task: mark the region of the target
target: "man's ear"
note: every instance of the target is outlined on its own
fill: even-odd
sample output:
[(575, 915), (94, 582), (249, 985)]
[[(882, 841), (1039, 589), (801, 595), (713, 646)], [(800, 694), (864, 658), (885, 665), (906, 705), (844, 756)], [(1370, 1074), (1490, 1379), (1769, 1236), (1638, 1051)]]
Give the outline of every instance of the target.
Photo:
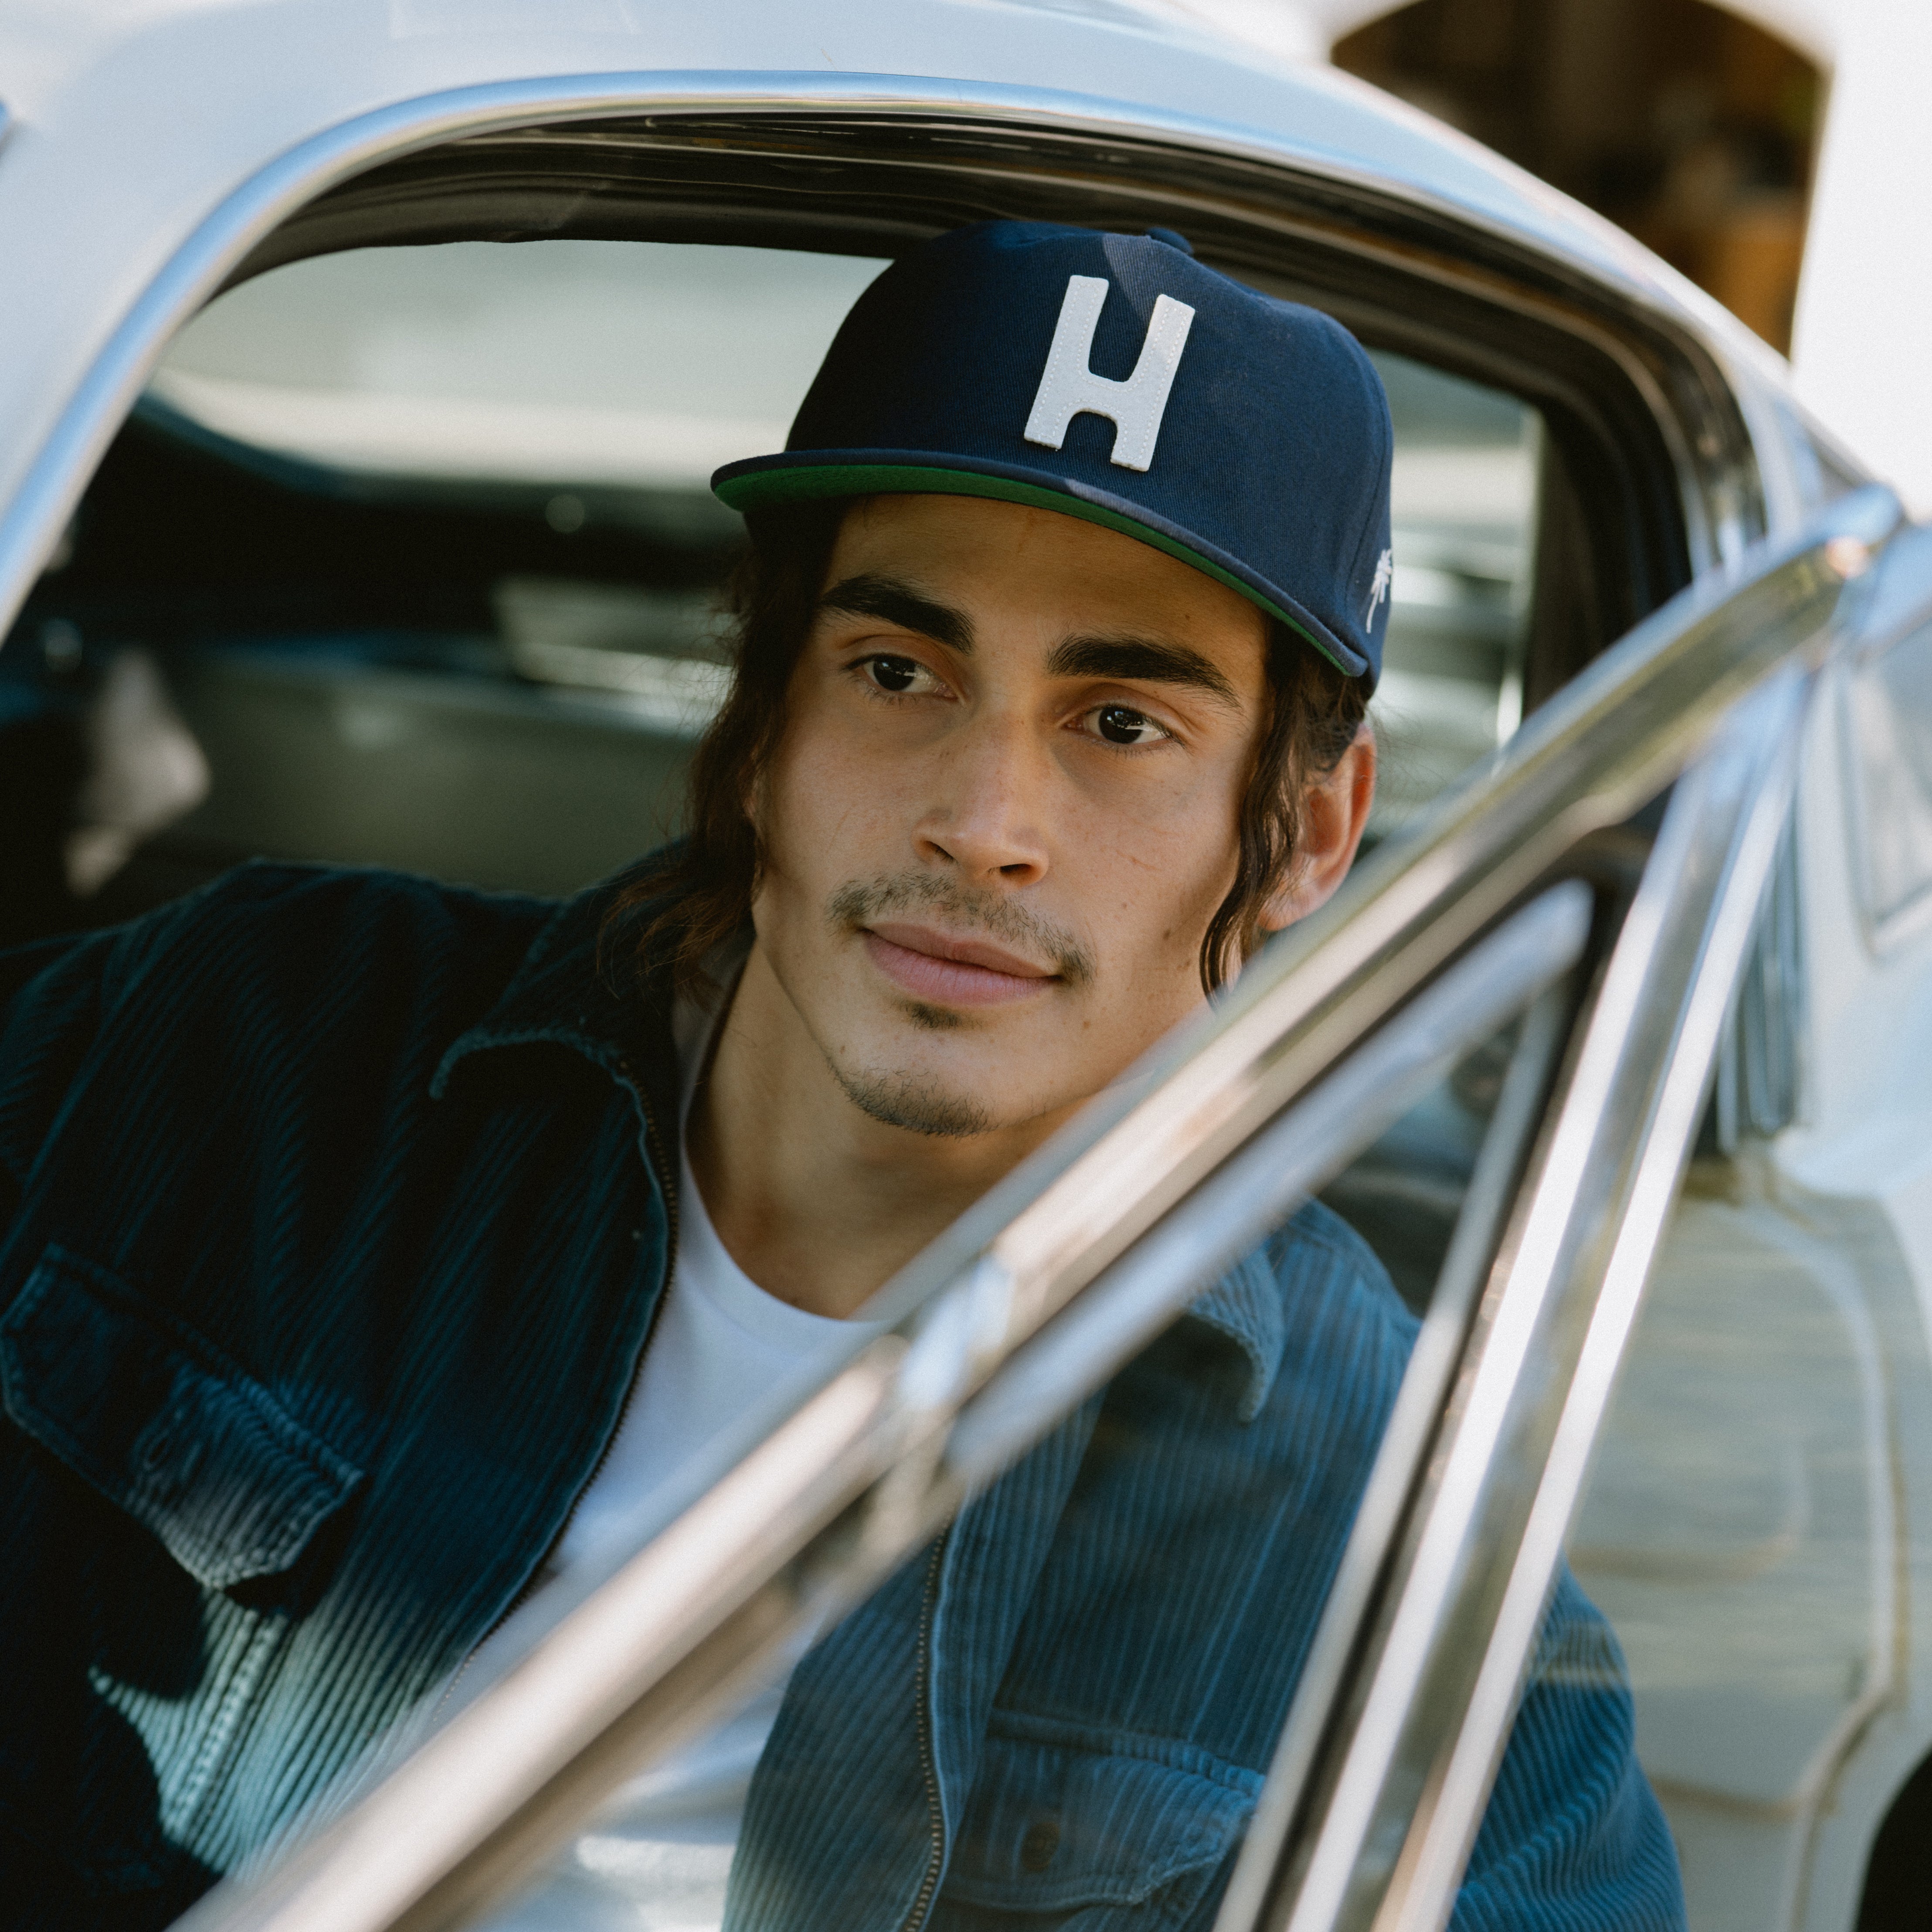
[(1307, 790), (1302, 802), (1300, 842), (1295, 864), (1288, 879), (1265, 903), (1258, 922), (1264, 930), (1274, 933), (1306, 916), (1328, 900), (1348, 873), (1365, 830), (1375, 790), (1378, 752), (1372, 726), (1365, 719), (1347, 751), (1330, 772)]

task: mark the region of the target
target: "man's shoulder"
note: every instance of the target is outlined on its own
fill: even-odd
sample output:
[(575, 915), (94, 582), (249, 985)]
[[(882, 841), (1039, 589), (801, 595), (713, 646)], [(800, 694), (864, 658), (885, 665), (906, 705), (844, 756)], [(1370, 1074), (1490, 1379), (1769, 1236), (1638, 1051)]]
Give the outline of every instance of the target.
[(494, 1010), (572, 916), (591, 930), (579, 977), (594, 974), (596, 905), (471, 889), (412, 874), (370, 868), (256, 862), (244, 865), (126, 926), (95, 934), (83, 953), (50, 970), (88, 979), (94, 1036), (104, 1051), (146, 1059), (219, 1039), (224, 1052), (285, 1065), (301, 1042), (330, 1040), (334, 1061), (440, 1041), (444, 1047)]
[(259, 916), (340, 917), (344, 912), (368, 911), (419, 921), (477, 921), (530, 928), (542, 924), (564, 902), (556, 898), (456, 884), (424, 874), (376, 866), (251, 859), (146, 916), (151, 922), (188, 923), (228, 910), (252, 910)]
[(1270, 1250), (1283, 1259), (1320, 1258), (1328, 1263), (1353, 1272), (1395, 1294), (1384, 1268), (1366, 1239), (1339, 1214), (1318, 1199), (1312, 1198), (1304, 1203), (1270, 1240)]
[(1292, 1427), (1315, 1390), (1331, 1407), (1337, 1391), (1347, 1390), (1350, 1402), (1380, 1402), (1400, 1379), (1417, 1327), (1370, 1246), (1330, 1209), (1311, 1201), (1229, 1269), (1189, 1309), (1193, 1322), (1216, 1330), (1238, 1352), (1222, 1358), (1237, 1373), (1237, 1412), (1245, 1423), (1272, 1414), (1278, 1424)]
[(299, 985), (325, 979), (342, 994), (366, 980), (395, 987), (397, 974), (454, 968), (464, 976), (506, 979), (560, 912), (562, 902), (528, 895), (479, 890), (416, 874), (375, 868), (253, 860), (121, 929), (110, 978), (130, 992), (163, 970), (177, 986), (184, 970), (194, 982), (283, 981)]

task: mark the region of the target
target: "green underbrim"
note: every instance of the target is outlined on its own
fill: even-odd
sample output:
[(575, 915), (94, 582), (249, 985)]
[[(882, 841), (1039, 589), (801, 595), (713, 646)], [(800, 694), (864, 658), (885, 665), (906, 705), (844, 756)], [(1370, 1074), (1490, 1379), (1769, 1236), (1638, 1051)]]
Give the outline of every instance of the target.
[(881, 494), (953, 494), (1004, 500), (1071, 516), (1117, 532), (1171, 555), (1232, 590), (1287, 628), (1348, 676), (1354, 675), (1302, 621), (1219, 564), (1202, 556), (1180, 540), (1108, 508), (1049, 487), (976, 472), (915, 466), (827, 464), (755, 471), (728, 479), (715, 487), (715, 492), (728, 506), (741, 512), (774, 503)]

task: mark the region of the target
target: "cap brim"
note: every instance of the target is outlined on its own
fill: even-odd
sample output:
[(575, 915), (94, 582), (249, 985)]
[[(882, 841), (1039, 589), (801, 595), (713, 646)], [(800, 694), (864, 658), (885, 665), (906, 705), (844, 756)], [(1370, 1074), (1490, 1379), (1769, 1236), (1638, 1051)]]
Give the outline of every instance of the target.
[(1288, 594), (1193, 533), (1126, 500), (1044, 472), (976, 460), (938, 463), (926, 452), (811, 451), (747, 459), (723, 466), (712, 478), (712, 489), (730, 507), (742, 512), (779, 503), (880, 494), (927, 494), (972, 496), (1004, 500), (1064, 514), (1119, 532), (1178, 558), (1234, 590), (1294, 632), (1346, 676), (1360, 678), (1369, 671), (1368, 661)]

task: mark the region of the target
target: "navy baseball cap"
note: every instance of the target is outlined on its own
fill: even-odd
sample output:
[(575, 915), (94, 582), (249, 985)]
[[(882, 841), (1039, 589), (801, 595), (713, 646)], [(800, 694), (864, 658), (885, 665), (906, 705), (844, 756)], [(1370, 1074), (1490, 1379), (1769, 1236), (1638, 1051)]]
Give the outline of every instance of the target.
[(800, 500), (914, 492), (988, 496), (1054, 510), (1116, 530), (1172, 554), (1232, 588), (1287, 625), (1342, 670), (1372, 686), (1378, 674), (1390, 592), (1390, 483), (1393, 434), (1387, 399), (1376, 369), (1352, 335), (1321, 312), (1259, 294), (1196, 261), (1184, 238), (1165, 230), (1136, 237), (1046, 224), (997, 220), (952, 231), (901, 256), (870, 285), (844, 321), (797, 415), (784, 452), (726, 464), (712, 478), (716, 494), (741, 512)]

